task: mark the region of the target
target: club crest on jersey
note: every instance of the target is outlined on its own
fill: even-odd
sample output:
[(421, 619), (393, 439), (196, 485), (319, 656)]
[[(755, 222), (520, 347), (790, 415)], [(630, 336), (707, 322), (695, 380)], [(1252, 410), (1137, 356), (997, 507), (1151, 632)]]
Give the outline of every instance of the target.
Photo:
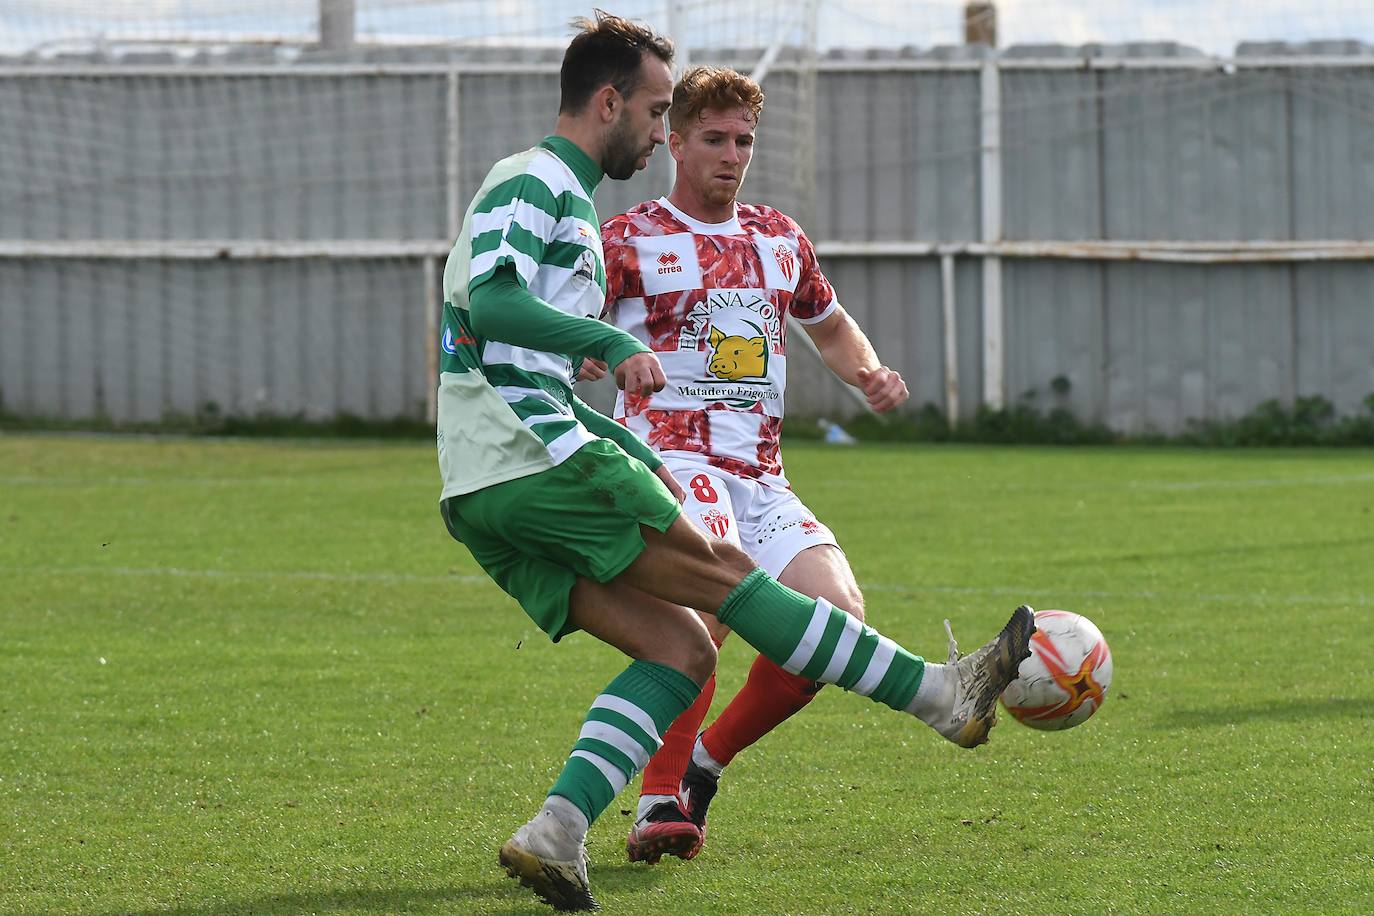
[(727, 537), (730, 529), (730, 516), (714, 508), (702, 513), (701, 518), (706, 527), (717, 537), (723, 539)]
[(793, 281), (796, 264), (796, 258), (792, 250), (786, 244), (779, 242), (773, 250), (773, 254), (784, 277), (789, 283)]
[(584, 251), (579, 257), (573, 277), (582, 278), (590, 282), (595, 282), (595, 259), (590, 251)]
[(680, 262), (681, 258), (674, 252), (670, 250), (662, 253), (658, 256), (657, 260), (659, 264), (658, 271), (659, 275), (680, 273), (684, 270)]

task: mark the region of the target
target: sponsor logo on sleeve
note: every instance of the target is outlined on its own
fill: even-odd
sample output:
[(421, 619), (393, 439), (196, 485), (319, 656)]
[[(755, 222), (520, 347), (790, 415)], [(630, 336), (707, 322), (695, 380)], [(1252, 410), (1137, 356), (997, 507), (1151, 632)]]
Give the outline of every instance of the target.
[(476, 345), (477, 341), (465, 332), (460, 332), (456, 337), (451, 328), (445, 327), (441, 344), (443, 350), (448, 354), (456, 355), (458, 345)]

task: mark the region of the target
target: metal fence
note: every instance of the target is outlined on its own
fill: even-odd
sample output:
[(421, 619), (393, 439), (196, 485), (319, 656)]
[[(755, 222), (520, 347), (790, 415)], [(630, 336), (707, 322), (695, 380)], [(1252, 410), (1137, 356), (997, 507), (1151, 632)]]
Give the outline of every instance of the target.
[[(816, 215), (808, 229), (842, 301), (912, 386), (913, 398), (960, 416), (1030, 397), (1124, 432), (1177, 431), (1188, 419), (1238, 416), (1265, 400), (1320, 394), (1352, 413), (1374, 389), (1374, 54), (1367, 46), (1263, 47), (1222, 62), (1169, 45), (1075, 48), (947, 49), (936, 54), (838, 53), (819, 62), (815, 113)], [(237, 414), (423, 416), (431, 390), (435, 280), (462, 211), (490, 162), (547, 132), (556, 104), (556, 60), (414, 59), (395, 51), (392, 61), (279, 64), (251, 62), (0, 65), (0, 121), (21, 150), (0, 166), (0, 396), (9, 414), (153, 421), (206, 408)], [(856, 405), (813, 356), (798, 355), (789, 371), (790, 413), (850, 413)], [(604, 216), (665, 191), (672, 180), (666, 155), (629, 183), (606, 183), (597, 205)], [(751, 200), (786, 197), (781, 178), (756, 166), (744, 191)], [(785, 61), (764, 81), (773, 106), (785, 105)]]

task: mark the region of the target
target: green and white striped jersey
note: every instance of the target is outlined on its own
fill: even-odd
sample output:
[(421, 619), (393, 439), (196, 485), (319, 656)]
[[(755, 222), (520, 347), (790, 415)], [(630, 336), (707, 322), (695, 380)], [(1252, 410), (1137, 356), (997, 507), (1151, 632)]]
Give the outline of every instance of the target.
[(437, 402), (437, 440), (444, 499), (552, 468), (595, 437), (576, 419), (570, 406), (573, 367), (566, 356), (483, 339), (473, 332), (468, 309), (470, 291), (505, 264), (513, 265), (520, 283), (541, 300), (571, 316), (597, 318), (604, 304), (605, 272), (599, 225), (592, 199), (601, 172), (585, 154), (564, 137), (549, 137), (536, 147), (501, 160), (491, 170), (467, 210), (459, 237), (447, 260), (444, 275), (444, 306)]

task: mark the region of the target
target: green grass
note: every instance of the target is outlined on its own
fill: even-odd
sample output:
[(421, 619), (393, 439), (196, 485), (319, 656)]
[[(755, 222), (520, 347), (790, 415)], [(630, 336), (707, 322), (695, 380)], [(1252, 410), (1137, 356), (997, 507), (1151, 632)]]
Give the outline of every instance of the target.
[[(1073, 732), (1037, 733), (1005, 719), (984, 749), (959, 751), (916, 722), (834, 689), (731, 766), (713, 813), (709, 846), (696, 862), (629, 866), (622, 853), (634, 791), (620, 796), (590, 834), (594, 889), (610, 913), (1086, 912), (1370, 912), (1374, 899), (1374, 453), (1303, 451), (790, 446), (786, 457), (795, 488), (838, 533), (865, 588), (870, 622), (916, 651), (942, 658), (945, 615), (967, 648), (988, 637), (1018, 601), (1084, 612), (1100, 625), (1115, 652), (1116, 678), (1106, 707)], [(261, 442), (16, 435), (0, 438), (0, 913), (548, 913), (495, 866), (496, 849), (536, 808), (569, 749), (589, 700), (623, 665), (614, 651), (581, 637), (553, 647), (443, 533), (432, 449), (415, 443)], [(722, 653), (718, 709), (742, 680), (751, 655), (736, 639)]]

